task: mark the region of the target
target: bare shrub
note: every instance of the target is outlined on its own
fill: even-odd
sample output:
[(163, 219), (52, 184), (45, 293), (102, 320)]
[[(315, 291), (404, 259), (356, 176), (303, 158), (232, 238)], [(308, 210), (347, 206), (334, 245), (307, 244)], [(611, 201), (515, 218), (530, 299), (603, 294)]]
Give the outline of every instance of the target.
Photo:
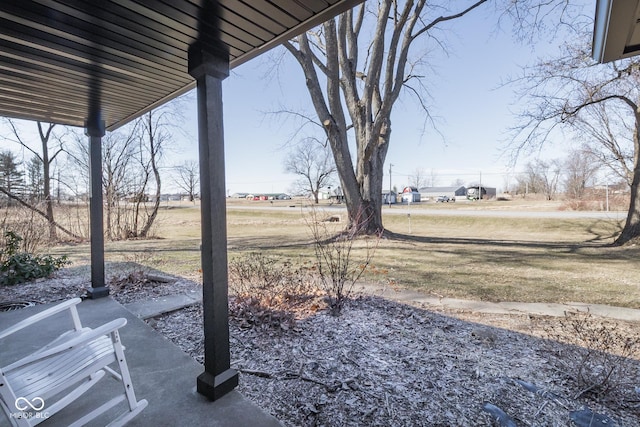
[(594, 200), (574, 199), (568, 199), (563, 202), (559, 209), (561, 210), (580, 211), (595, 211), (602, 210), (599, 202)]
[(614, 195), (610, 195), (609, 200), (609, 208), (612, 210), (621, 210), (625, 211), (629, 209), (630, 201), (630, 194), (623, 195), (615, 194)]
[(588, 312), (565, 312), (565, 317), (544, 327), (546, 337), (554, 342), (562, 341), (571, 346), (552, 346), (551, 350), (556, 353), (561, 370), (571, 377), (578, 388), (575, 398), (587, 395), (601, 401), (616, 401), (621, 404), (638, 398), (632, 387), (638, 386), (636, 368), (637, 362), (630, 359), (640, 357), (640, 336), (634, 336), (623, 330), (617, 322), (594, 317)]
[(56, 206), (56, 215), (58, 218), (58, 222), (65, 225), (65, 227), (77, 236), (81, 237), (83, 239), (88, 239), (90, 234), (89, 207), (88, 203), (67, 203)]
[[(311, 209), (307, 222), (313, 240), (318, 273), (321, 285), (325, 292), (328, 305), (332, 315), (339, 315), (346, 299), (350, 296), (354, 285), (360, 278), (371, 262), (376, 249), (379, 243), (381, 235), (369, 236), (356, 226), (352, 226), (344, 230), (340, 230), (338, 223), (322, 220), (318, 210)], [(369, 221), (358, 218), (352, 223), (366, 225)]]
[[(116, 200), (111, 206), (110, 219), (111, 223), (106, 231), (109, 239), (113, 241), (124, 240), (144, 239), (157, 237), (157, 224), (155, 224), (155, 216), (153, 222), (148, 223), (149, 219), (153, 213), (152, 207), (148, 207), (149, 203), (140, 200), (138, 198), (123, 200)], [(141, 234), (141, 228), (146, 228), (145, 234)]]
[(0, 247), (4, 247), (8, 244), (5, 238), (6, 232), (11, 231), (22, 238), (17, 249), (21, 252), (36, 254), (42, 252), (43, 249), (48, 247), (50, 243), (48, 234), (42, 231), (47, 229), (48, 225), (46, 220), (29, 209), (20, 206), (6, 207), (0, 223), (1, 232), (0, 243)]
[(583, 211), (606, 211), (608, 206), (608, 210), (628, 210), (629, 206), (629, 195), (611, 194), (607, 197), (602, 190), (601, 192), (590, 192), (581, 199), (570, 199), (564, 200), (558, 210)]
[[(86, 206), (78, 205), (63, 205), (56, 205), (56, 223), (67, 232), (59, 236), (55, 241), (51, 241), (49, 233), (42, 232), (50, 227), (47, 219), (33, 210), (22, 205), (8, 206), (0, 209), (0, 235), (4, 235), (5, 231), (12, 231), (22, 237), (20, 251), (36, 254), (41, 253), (52, 245), (65, 240), (78, 241), (88, 235), (88, 216)], [(44, 202), (39, 204), (34, 204), (35, 208), (41, 211), (45, 208)], [(0, 236), (0, 247), (7, 244)]]
[(242, 326), (247, 327), (259, 326), (280, 327), (286, 329), (294, 325), (297, 314), (304, 311), (317, 309), (318, 304), (312, 302), (319, 296), (313, 273), (313, 266), (306, 264), (296, 266), (292, 263), (259, 253), (251, 253), (229, 261), (229, 273), (230, 287), (234, 297), (230, 299), (230, 314), (241, 320)]

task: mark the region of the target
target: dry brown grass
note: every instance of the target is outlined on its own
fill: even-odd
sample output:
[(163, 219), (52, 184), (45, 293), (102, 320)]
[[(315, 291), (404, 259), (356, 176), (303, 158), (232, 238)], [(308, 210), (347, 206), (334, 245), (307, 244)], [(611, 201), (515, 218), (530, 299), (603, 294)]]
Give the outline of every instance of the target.
[[(494, 301), (550, 302), (569, 302), (574, 301), (640, 308), (640, 270), (637, 265), (640, 247), (609, 247), (620, 224), (616, 221), (589, 219), (560, 219), (422, 215), (412, 212), (410, 235), (406, 215), (386, 215), (384, 221), (392, 236), (381, 241), (371, 266), (363, 280), (416, 288), (439, 296)], [(245, 253), (258, 251), (294, 262), (310, 261), (313, 257), (312, 239), (299, 202), (285, 201), (267, 205), (268, 202), (242, 202), (243, 209), (229, 208), (227, 218), (230, 257)], [(106, 257), (107, 261), (134, 261), (197, 280), (200, 266), (199, 239), (199, 209), (188, 203), (160, 211), (157, 240), (106, 243)], [(66, 254), (76, 262), (89, 262), (88, 245), (56, 247), (54, 254)], [(512, 209), (511, 201), (483, 205), (489, 209), (498, 209), (501, 203)], [(283, 209), (264, 209), (276, 205)]]
[[(575, 301), (640, 307), (640, 273), (634, 265), (634, 259), (640, 252), (637, 248), (619, 248), (607, 246), (617, 224), (599, 220), (572, 220), (458, 217), (423, 217), (413, 219), (412, 235), (400, 235), (381, 244), (376, 259), (377, 265), (390, 271), (397, 282), (441, 296), (496, 301), (555, 302)], [(394, 221), (391, 217), (387, 224), (393, 231)]]

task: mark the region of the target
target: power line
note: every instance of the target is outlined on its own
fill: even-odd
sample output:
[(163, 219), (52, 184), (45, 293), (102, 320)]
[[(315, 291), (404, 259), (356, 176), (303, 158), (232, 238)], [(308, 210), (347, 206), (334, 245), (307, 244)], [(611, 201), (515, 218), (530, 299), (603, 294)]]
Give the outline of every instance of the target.
[[(434, 169), (434, 172), (426, 171), (424, 175), (427, 176), (434, 175), (438, 177), (457, 176), (479, 176), (480, 171), (455, 173), (456, 172), (445, 173), (441, 173)], [(524, 171), (516, 171), (494, 172), (486, 172), (482, 171), (481, 173), (486, 176), (497, 176), (512, 175), (516, 175), (524, 173)], [(394, 176), (410, 177), (414, 177), (416, 173), (408, 174), (404, 172), (399, 172), (394, 169)]]

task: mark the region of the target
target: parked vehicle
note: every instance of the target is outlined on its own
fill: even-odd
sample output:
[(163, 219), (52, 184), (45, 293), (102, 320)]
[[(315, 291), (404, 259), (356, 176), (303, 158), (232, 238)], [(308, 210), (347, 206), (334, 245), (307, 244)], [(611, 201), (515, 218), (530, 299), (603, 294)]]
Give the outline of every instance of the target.
[(448, 196), (444, 195), (442, 195), (437, 197), (436, 202), (438, 202), (442, 203), (447, 202), (447, 203), (451, 200)]

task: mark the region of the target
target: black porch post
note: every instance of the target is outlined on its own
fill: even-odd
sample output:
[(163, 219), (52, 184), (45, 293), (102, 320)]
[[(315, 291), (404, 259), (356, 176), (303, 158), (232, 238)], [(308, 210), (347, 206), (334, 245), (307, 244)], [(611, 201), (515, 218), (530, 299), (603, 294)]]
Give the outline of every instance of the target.
[(89, 138), (90, 178), (90, 237), (91, 259), (91, 282), (92, 286), (88, 291), (88, 296), (93, 299), (103, 297), (109, 295), (109, 290), (105, 285), (104, 250), (103, 215), (102, 170), (101, 143), (102, 138), (105, 134), (105, 124), (98, 112), (92, 112), (85, 125), (86, 134)]
[(222, 80), (229, 75), (229, 56), (226, 45), (215, 52), (204, 50), (198, 43), (189, 49), (189, 73), (197, 80), (197, 100), (201, 201), (201, 223), (202, 237), (201, 256), (203, 279), (204, 349), (204, 372), (197, 379), (197, 391), (212, 400), (221, 397), (236, 387), (238, 383), (238, 373), (230, 367), (228, 304), (227, 246), (223, 121)]

